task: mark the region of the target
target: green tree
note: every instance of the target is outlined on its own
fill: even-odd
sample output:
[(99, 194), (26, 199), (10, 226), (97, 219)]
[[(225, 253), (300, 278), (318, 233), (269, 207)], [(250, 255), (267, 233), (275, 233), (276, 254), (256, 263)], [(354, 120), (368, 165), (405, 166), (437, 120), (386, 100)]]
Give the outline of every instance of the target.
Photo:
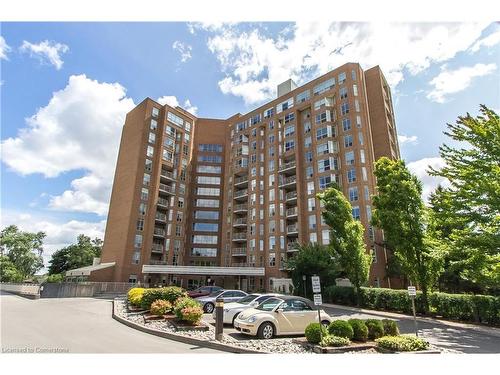
[(38, 271), (43, 268), (43, 260), (42, 256), (43, 250), (43, 240), (46, 236), (44, 232), (35, 233), (20, 231), (17, 226), (12, 225), (3, 229), (0, 234), (0, 244), (1, 254), (7, 257), (21, 277), (23, 279), (33, 276)]
[(23, 277), (20, 273), (15, 266), (6, 255), (0, 255), (0, 281), (5, 282), (23, 282)]
[(102, 246), (102, 240), (97, 238), (93, 239), (81, 233), (77, 238), (77, 243), (63, 248), (55, 252), (49, 262), (49, 275), (59, 274), (63, 274), (67, 271), (73, 269), (91, 265), (94, 257), (100, 257)]
[(418, 284), (422, 292), (422, 300), (424, 311), (428, 310), (428, 292), (441, 272), (442, 249), (439, 243), (433, 238), (427, 235), (426, 229), (429, 219), (428, 212), (422, 200), (422, 184), (416, 177), (409, 172), (403, 161), (382, 157), (375, 163), (375, 175), (377, 179), (377, 194), (373, 198), (374, 210), (372, 220), (372, 224), (384, 230), (385, 244), (393, 253), (398, 260), (402, 269), (411, 281)]
[(338, 270), (332, 257), (332, 253), (327, 247), (314, 243), (296, 245), (294, 249), (298, 250), (291, 259), (288, 259), (287, 266), (290, 270), (293, 283), (295, 288), (295, 292), (300, 295), (304, 295), (304, 283), (303, 276), (306, 276), (306, 295), (303, 297), (312, 297), (312, 291), (309, 278), (314, 275), (319, 276), (323, 285), (333, 285), (335, 282), (335, 278), (339, 276)]
[(448, 252), (446, 262), (447, 287), (454, 283), (465, 289), (473, 290), (479, 288), (496, 289), (500, 288), (500, 120), (498, 114), (481, 104), (479, 116), (474, 117), (469, 114), (459, 117), (455, 124), (447, 124), (448, 129), (445, 133), (457, 146), (450, 146), (444, 143), (440, 148), (440, 155), (446, 165), (440, 169), (430, 168), (429, 174), (445, 178), (449, 183), (449, 187), (440, 187), (431, 196), (430, 203), (436, 223), (435, 234), (447, 244)]
[(372, 260), (371, 254), (367, 253), (363, 237), (364, 229), (361, 223), (353, 218), (351, 205), (339, 188), (335, 185), (316, 195), (324, 205), (324, 209), (322, 215), (327, 225), (329, 225), (331, 232), (330, 243), (335, 259), (343, 273), (355, 287), (358, 297), (361, 286), (368, 282), (370, 268)]

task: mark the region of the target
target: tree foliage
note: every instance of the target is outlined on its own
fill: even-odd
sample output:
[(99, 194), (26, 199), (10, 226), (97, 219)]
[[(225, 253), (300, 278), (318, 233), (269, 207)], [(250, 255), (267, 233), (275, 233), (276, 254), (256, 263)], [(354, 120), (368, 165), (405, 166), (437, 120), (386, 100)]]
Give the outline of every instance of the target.
[(342, 273), (347, 277), (357, 290), (368, 281), (369, 273), (372, 260), (372, 256), (366, 251), (363, 234), (364, 228), (361, 223), (353, 218), (351, 205), (339, 188), (335, 185), (316, 195), (324, 205), (322, 215), (331, 232), (330, 240), (330, 244), (336, 263), (339, 264)]
[(427, 235), (427, 227), (429, 216), (421, 197), (422, 189), (421, 182), (409, 172), (403, 161), (398, 161), (383, 157), (375, 163), (375, 173), (377, 180), (377, 194), (373, 198), (374, 210), (372, 220), (372, 224), (384, 230), (385, 244), (397, 258), (404, 272), (411, 280), (419, 285), (423, 294), (424, 310), (428, 304), (427, 296), (428, 290), (437, 278), (441, 270), (442, 249), (439, 242)]
[(440, 169), (430, 168), (430, 174), (445, 178), (450, 184), (446, 187), (440, 187), (431, 195), (430, 203), (435, 221), (435, 235), (446, 242), (448, 253), (446, 260), (445, 283), (451, 288), (455, 282), (461, 289), (489, 288), (498, 290), (500, 286), (500, 122), (498, 114), (482, 105), (480, 109), (480, 115), (475, 117), (468, 114), (458, 118), (455, 124), (447, 124), (448, 131), (444, 133), (458, 146), (450, 146), (444, 143), (440, 148), (440, 155), (446, 165)]
[(93, 239), (83, 234), (80, 234), (77, 239), (77, 243), (70, 245), (59, 250), (54, 253), (49, 263), (49, 275), (59, 274), (63, 274), (67, 271), (73, 269), (91, 265), (94, 257), (100, 257), (102, 246), (102, 240), (97, 238)]
[(17, 281), (25, 279), (32, 276), (38, 271), (43, 268), (43, 260), (42, 256), (43, 250), (43, 240), (45, 237), (45, 232), (32, 233), (19, 230), (17, 226), (12, 225), (3, 229), (0, 234), (0, 246), (2, 257), (2, 281), (4, 281), (4, 269), (8, 277), (13, 277)]
[(304, 295), (304, 285), (303, 276), (306, 276), (306, 296), (312, 297), (312, 291), (310, 285), (310, 277), (314, 275), (319, 276), (323, 285), (334, 285), (335, 279), (340, 274), (332, 258), (332, 253), (327, 247), (314, 243), (308, 243), (306, 244), (298, 244), (294, 246), (297, 251), (291, 259), (288, 259), (287, 266), (290, 270), (293, 283), (295, 288), (295, 292), (300, 295)]

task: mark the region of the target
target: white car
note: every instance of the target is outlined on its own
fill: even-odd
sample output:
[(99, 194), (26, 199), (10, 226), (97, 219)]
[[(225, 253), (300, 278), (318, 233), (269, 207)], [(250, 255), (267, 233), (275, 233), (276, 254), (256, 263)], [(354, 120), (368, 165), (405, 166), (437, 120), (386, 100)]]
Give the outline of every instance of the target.
[(218, 290), (206, 296), (200, 297), (195, 298), (202, 306), (204, 313), (212, 313), (215, 308), (215, 303), (217, 298), (222, 298), (225, 303), (234, 302), (239, 300), (243, 297), (247, 295), (247, 293), (240, 290)]
[[(269, 339), (279, 335), (304, 335), (306, 326), (311, 323), (318, 322), (318, 311), (310, 300), (301, 297), (289, 296), (282, 296), (280, 297), (272, 297), (266, 300), (256, 307), (248, 309), (240, 313), (234, 322), (234, 328), (244, 334), (255, 336), (265, 339)], [(321, 324), (325, 326), (329, 325), (332, 319), (324, 310), (319, 310)]]
[[(250, 308), (256, 307), (265, 300), (269, 298), (282, 295), (278, 294), (271, 293), (267, 294), (263, 294), (253, 293), (246, 296), (236, 302), (232, 302), (224, 304), (223, 317), (223, 324), (234, 324), (234, 321), (239, 314), (243, 311)], [(216, 318), (216, 312), (215, 309), (212, 315), (215, 320)]]

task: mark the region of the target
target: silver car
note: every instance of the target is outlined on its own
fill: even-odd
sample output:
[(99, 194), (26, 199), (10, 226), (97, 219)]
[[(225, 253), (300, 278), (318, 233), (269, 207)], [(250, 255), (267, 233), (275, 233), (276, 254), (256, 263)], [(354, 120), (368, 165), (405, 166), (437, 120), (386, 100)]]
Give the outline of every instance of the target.
[[(241, 312), (247, 309), (256, 307), (262, 302), (269, 298), (273, 297), (282, 296), (279, 294), (272, 293), (264, 294), (252, 293), (242, 298), (236, 302), (232, 302), (224, 304), (223, 317), (223, 323), (233, 325), (236, 318)], [(215, 320), (216, 318), (216, 314), (215, 309), (212, 315)]]
[(195, 298), (202, 306), (205, 313), (213, 313), (215, 306), (215, 302), (217, 298), (222, 298), (224, 301), (224, 303), (234, 302), (239, 300), (243, 297), (247, 296), (247, 293), (240, 290), (224, 290), (222, 291), (217, 291), (207, 296)]

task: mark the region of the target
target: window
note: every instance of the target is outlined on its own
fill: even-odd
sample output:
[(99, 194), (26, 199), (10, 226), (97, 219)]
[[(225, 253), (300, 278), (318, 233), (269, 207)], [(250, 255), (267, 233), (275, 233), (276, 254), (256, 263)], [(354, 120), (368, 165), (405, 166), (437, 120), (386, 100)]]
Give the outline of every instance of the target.
[(285, 115), (284, 119), (284, 123), (286, 124), (294, 120), (294, 113), (287, 113), (289, 114)]
[(306, 178), (311, 178), (313, 175), (313, 168), (312, 166), (308, 166), (306, 169)]
[(344, 138), (344, 147), (351, 147), (353, 144), (353, 139), (352, 135), (345, 135)]
[(348, 91), (346, 87), (341, 87), (339, 91), (340, 95), (340, 99), (346, 99), (348, 95)]
[(146, 159), (145, 162), (145, 171), (147, 172), (151, 172), (152, 170), (152, 164), (153, 164), (152, 160), (148, 159)]
[(363, 145), (364, 143), (364, 138), (362, 133), (360, 132), (358, 132), (358, 140), (360, 145)]
[(317, 85), (313, 88), (313, 95), (318, 95), (329, 90), (335, 86), (335, 78), (332, 78), (328, 80), (321, 83)]
[(276, 266), (276, 258), (275, 253), (270, 253), (269, 256), (269, 266), (272, 267)]
[(327, 97), (324, 98), (319, 100), (314, 103), (314, 108), (315, 110), (319, 110), (322, 106), (333, 106), (334, 102), (333, 98)]
[(312, 138), (309, 136), (304, 139), (304, 147), (307, 148), (311, 147), (312, 143)]
[(214, 220), (218, 220), (219, 218), (219, 212), (217, 211), (195, 211), (195, 218), (197, 219)]
[(295, 134), (295, 127), (294, 125), (290, 125), (290, 126), (285, 127), (284, 134), (285, 137), (287, 137), (291, 136)]
[(294, 149), (295, 147), (295, 141), (293, 140), (289, 140), (291, 141), (286, 141), (285, 144), (285, 151), (289, 151)]
[(217, 244), (218, 242), (218, 236), (212, 235), (193, 235), (192, 238), (192, 243), (207, 244)]
[(360, 151), (360, 161), (363, 165), (365, 162), (365, 153), (363, 149), (361, 150)]
[(223, 146), (219, 144), (199, 144), (198, 149), (201, 152), (214, 152), (221, 153), (223, 149)]
[(351, 122), (349, 118), (343, 118), (342, 121), (343, 130), (346, 132), (347, 131), (351, 130)]
[(250, 125), (254, 125), (261, 122), (261, 115), (259, 114), (256, 115), (250, 118)]
[(170, 112), (168, 112), (167, 115), (167, 120), (181, 127), (185, 126), (184, 125), (184, 120), (180, 117)]
[(350, 187), (348, 190), (349, 199), (351, 202), (358, 201), (359, 197), (358, 192), (358, 188), (356, 187)]
[(354, 155), (354, 151), (350, 151), (345, 153), (345, 159), (346, 165), (353, 165), (355, 160)]
[(304, 133), (306, 134), (310, 132), (311, 130), (311, 124), (308, 120), (308, 122), (305, 122), (303, 126), (304, 126)]
[(176, 136), (176, 129), (173, 127), (169, 125), (166, 125), (165, 130), (165, 131), (167, 135), (175, 138)]
[(186, 145), (181, 146), (183, 147), (183, 155), (187, 156), (189, 153), (189, 147), (190, 146)]
[(307, 194), (309, 195), (313, 194), (315, 190), (314, 187), (314, 181), (309, 181), (311, 182), (307, 182)]
[(155, 107), (153, 107), (152, 110), (152, 117), (157, 118), (159, 115), (159, 109)]
[(326, 189), (332, 182), (331, 176), (324, 176), (320, 177), (318, 181), (319, 181), (319, 189)]
[(358, 88), (356, 84), (354, 84), (353, 87), (353, 94), (354, 96), (358, 96)]
[(355, 103), (355, 110), (356, 112), (360, 112), (360, 105), (358, 100), (356, 98)]
[(214, 188), (198, 187), (197, 190), (197, 195), (220, 196), (220, 189), (218, 188)]
[(309, 229), (316, 229), (316, 215), (310, 215), (308, 218), (308, 225)]
[(324, 245), (328, 245), (330, 242), (330, 231), (328, 230), (322, 230), (322, 244)]
[(178, 198), (178, 202), (177, 204), (178, 208), (183, 208), (184, 206), (184, 198), (180, 197)]
[(307, 90), (301, 93), (296, 96), (296, 101), (297, 103), (301, 103), (306, 101), (309, 100), (310, 96), (310, 92), (311, 91)]
[(135, 235), (134, 243), (134, 247), (136, 248), (140, 248), (142, 247), (143, 237), (142, 235), (138, 234)]
[(329, 136), (328, 133), (328, 127), (321, 127), (323, 128), (318, 128), (316, 131), (316, 139), (318, 140), (322, 140), (320, 139), (325, 138)]
[(314, 211), (315, 209), (315, 202), (316, 202), (315, 198), (308, 198), (308, 211)]
[(147, 201), (148, 199), (149, 192), (147, 188), (142, 188), (141, 193), (141, 200)]
[(218, 230), (218, 224), (214, 223), (194, 223), (193, 226), (193, 230), (196, 231), (215, 232), (219, 231)]
[[(203, 162), (218, 163), (222, 163), (222, 156), (216, 155), (198, 155), (198, 162)], [(188, 152), (184, 153), (187, 154), (187, 153)]]
[(203, 165), (198, 165), (197, 168), (197, 172), (200, 173), (213, 173), (220, 174), (222, 169), (221, 166)]
[(338, 81), (339, 85), (343, 84), (346, 80), (346, 74), (345, 72), (341, 72), (338, 76)]
[(157, 121), (153, 119), (151, 119), (150, 125), (150, 129), (152, 130), (156, 130), (157, 128)]
[(143, 185), (145, 186), (149, 186), (151, 177), (150, 174), (145, 173), (143, 177)]
[(352, 207), (352, 215), (355, 220), (359, 220), (360, 218), (360, 211), (359, 206), (356, 206)]
[(331, 115), (330, 111), (327, 110), (319, 114), (317, 114), (315, 119), (316, 124), (323, 123), (328, 121), (329, 123), (331, 120)]
[(281, 103), (276, 106), (276, 109), (277, 113), (280, 113), (284, 111), (293, 107), (293, 97), (292, 97)]
[(146, 203), (140, 203), (139, 208), (139, 214), (141, 215), (145, 215), (146, 213)]
[(128, 282), (131, 283), (135, 283), (133, 284), (137, 283), (137, 276), (132, 274), (130, 275), (129, 276)]
[(329, 145), (330, 142), (325, 142), (325, 143), (317, 145), (317, 153), (318, 155), (327, 154), (330, 152)]
[(368, 186), (365, 185), (364, 188), (364, 197), (366, 201), (370, 200), (370, 195)]
[(217, 249), (215, 248), (201, 248), (195, 247), (191, 249), (191, 256), (204, 257), (216, 257), (217, 255)]
[(361, 123), (361, 116), (357, 115), (356, 118), (356, 124), (357, 128), (361, 128), (362, 124)]
[(197, 183), (200, 184), (219, 185), (220, 185), (221, 181), (221, 178), (219, 177), (201, 176), (197, 176)]
[(136, 225), (136, 229), (139, 231), (143, 231), (144, 227), (144, 220), (142, 219), (138, 219)]
[(200, 207), (219, 207), (219, 200), (209, 199), (195, 199), (195, 206)]
[(317, 243), (317, 234), (315, 233), (310, 233), (310, 242), (313, 243)]
[(140, 260), (140, 251), (134, 251), (132, 261), (133, 264), (139, 264)]
[(325, 159), (323, 160), (318, 160), (318, 172), (321, 173), (331, 169), (330, 160), (331, 159)]
[(362, 173), (363, 181), (367, 181), (367, 172), (366, 167), (362, 167)]
[(372, 218), (372, 214), (371, 207), (370, 205), (366, 205), (366, 213), (368, 222), (370, 222)]
[(149, 157), (153, 157), (154, 153), (154, 147), (148, 145), (147, 147), (147, 151), (146, 155)]
[(357, 71), (353, 70), (351, 72), (351, 77), (353, 81), (356, 81), (356, 72)]
[(264, 111), (264, 118), (268, 118), (272, 116), (273, 116), (274, 112), (274, 108), (272, 108), (274, 107), (270, 108)]
[(156, 136), (155, 133), (151, 132), (150, 131), (148, 138), (148, 142), (154, 144), (156, 140)]
[(349, 183), (352, 183), (356, 181), (356, 171), (355, 169), (351, 169), (347, 171), (347, 178)]
[(341, 104), (341, 114), (343, 115), (347, 115), (345, 114), (349, 113), (349, 104), (346, 102), (345, 102)]
[(307, 151), (305, 154), (305, 160), (307, 163), (312, 161), (313, 159), (312, 153), (311, 151)]

